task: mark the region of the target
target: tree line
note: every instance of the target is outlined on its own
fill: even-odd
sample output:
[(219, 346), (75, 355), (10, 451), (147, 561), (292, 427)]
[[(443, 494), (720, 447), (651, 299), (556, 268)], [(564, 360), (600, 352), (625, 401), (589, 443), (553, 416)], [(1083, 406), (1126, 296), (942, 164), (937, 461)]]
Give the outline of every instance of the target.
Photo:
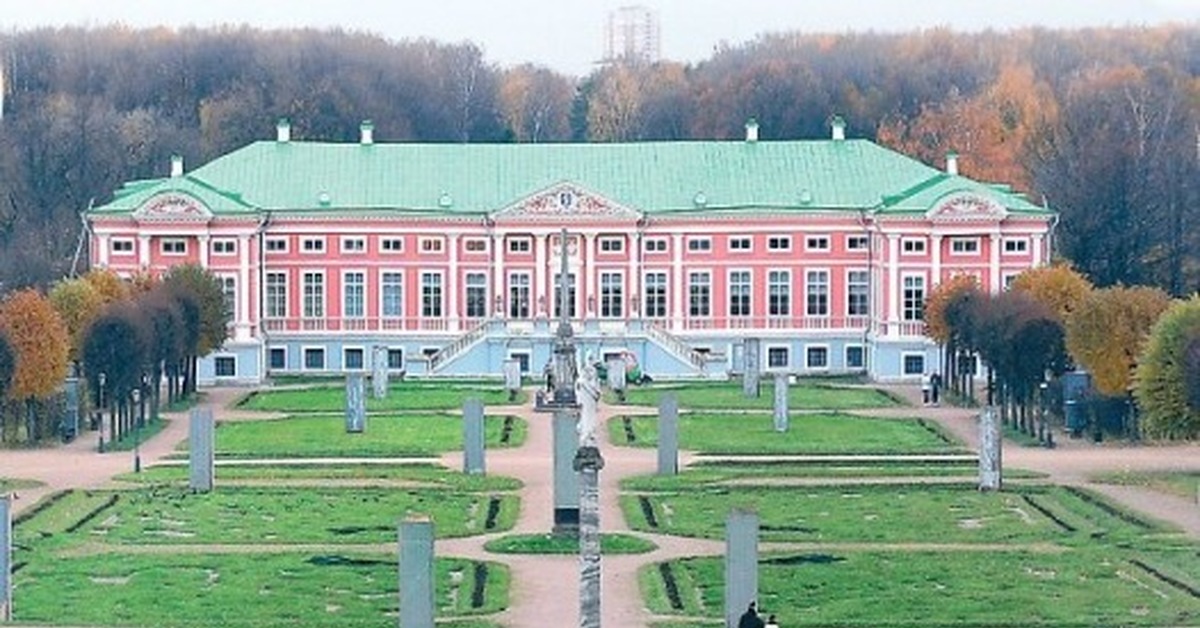
[(717, 51), (701, 63), (611, 63), (579, 78), (535, 66), (498, 67), (472, 43), (448, 44), (427, 40), (393, 41), (369, 34), (319, 30), (66, 28), (0, 34), (0, 63), (5, 83), (4, 114), (0, 124), (0, 286), (47, 285), (67, 272), (76, 253), (80, 211), (108, 200), (122, 181), (166, 175), (169, 155), (181, 153), (189, 165), (204, 162), (252, 141), (270, 137), (273, 119), (289, 117), (297, 139), (353, 141), (361, 119), (372, 119), (379, 141), (490, 142), (622, 141), (737, 138), (749, 116), (758, 119), (764, 139), (823, 138), (833, 113), (849, 120), (848, 136), (873, 139), (935, 165), (952, 149), (960, 154), (963, 174), (1012, 186), (1062, 214), (1055, 235), (1057, 251), (1097, 285), (1154, 285), (1177, 297), (1200, 289), (1200, 229), (1196, 229), (1200, 178), (1200, 27), (1168, 27), (959, 33), (938, 29), (903, 34), (773, 35)]

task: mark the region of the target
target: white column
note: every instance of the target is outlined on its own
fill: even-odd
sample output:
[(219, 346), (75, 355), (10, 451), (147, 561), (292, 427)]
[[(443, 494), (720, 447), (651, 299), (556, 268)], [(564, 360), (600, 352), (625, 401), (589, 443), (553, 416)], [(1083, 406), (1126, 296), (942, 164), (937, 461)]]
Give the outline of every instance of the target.
[[(210, 260), (209, 256), (210, 252), (210, 236), (207, 234), (202, 234), (198, 236), (198, 248), (200, 264), (202, 268), (208, 268), (210, 264)], [(244, 242), (239, 242), (239, 248), (244, 248)]]
[(458, 270), (459, 246), (459, 234), (451, 233), (447, 238), (449, 250), (449, 261), (448, 276), (446, 280), (448, 299), (449, 331), (459, 331), (461, 323), (461, 313), (458, 306), (459, 302), (459, 274)]
[(535, 264), (533, 282), (532, 304), (535, 317), (544, 317), (553, 311), (552, 299), (547, 298), (546, 280), (546, 269), (549, 241), (548, 237), (544, 234), (539, 234), (534, 237), (535, 253)]
[(999, 233), (994, 233), (990, 235), (989, 264), (989, 292), (996, 293), (1002, 290), (1001, 276), (1000, 257), (1001, 237)]
[[(237, 284), (236, 315), (236, 337), (240, 340), (248, 340), (250, 336), (250, 286), (251, 282), (250, 261), (251, 236), (247, 234), (239, 237), (237, 246), (239, 258), (239, 268)], [(204, 243), (201, 251), (207, 251), (206, 244), (207, 236), (201, 239)]]
[(930, 289), (935, 288), (941, 281), (942, 246), (943, 240), (943, 236), (939, 234), (931, 235), (932, 254), (932, 258), (930, 285)]
[(111, 247), (110, 236), (107, 234), (97, 234), (96, 239), (96, 245), (97, 249), (95, 257), (100, 267), (107, 267), (109, 264), (109, 256)]
[(596, 253), (595, 249), (597, 241), (595, 233), (584, 234), (580, 245), (585, 246), (584, 255), (584, 265), (580, 272), (586, 276), (586, 293), (582, 296), (583, 300), (580, 305), (585, 309), (589, 302), (594, 303), (596, 307), (591, 311), (586, 313), (587, 317), (594, 318), (598, 317), (600, 306), (597, 286), (598, 274), (595, 267)]
[(642, 243), (642, 236), (640, 232), (629, 237), (628, 242), (628, 274), (629, 306), (627, 310), (628, 317), (632, 317), (635, 311), (640, 315), (644, 301), (643, 287), (639, 263)]
[(899, 302), (900, 298), (900, 281), (899, 264), (900, 238), (899, 234), (888, 234), (888, 255), (887, 259), (888, 277), (888, 284), (886, 288), (888, 296), (888, 310), (887, 322), (889, 335), (894, 335), (898, 329), (897, 324), (900, 318)]
[(1032, 259), (1032, 266), (1037, 267), (1041, 266), (1043, 262), (1043, 254), (1044, 240), (1042, 234), (1034, 234), (1032, 237), (1031, 247)]
[(507, 319), (507, 305), (506, 300), (507, 296), (505, 288), (503, 269), (504, 241), (501, 235), (493, 233), (491, 238), (492, 256), (492, 295), (493, 303), (489, 304), (490, 309), (495, 307), (495, 299), (498, 294), (501, 298), (501, 310), (493, 315)]
[(150, 248), (151, 236), (147, 235), (138, 235), (138, 262), (140, 267), (149, 267), (151, 255), (150, 252)]
[(684, 284), (683, 257), (683, 249), (684, 243), (683, 234), (675, 232), (672, 236), (671, 248), (672, 256), (672, 280), (669, 286), (672, 308), (671, 329), (677, 331), (681, 328), (684, 314), (684, 305), (687, 295)]

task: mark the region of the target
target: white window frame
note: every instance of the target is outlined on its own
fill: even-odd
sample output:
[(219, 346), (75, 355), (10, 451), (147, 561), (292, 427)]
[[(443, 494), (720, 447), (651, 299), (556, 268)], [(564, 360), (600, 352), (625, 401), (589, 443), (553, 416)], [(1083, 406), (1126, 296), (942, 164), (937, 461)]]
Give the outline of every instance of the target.
[[(302, 371), (326, 371), (328, 367), (328, 357), (326, 347), (319, 345), (303, 345), (301, 348), (301, 359), (300, 366)], [(310, 351), (319, 351), (322, 357), (321, 364), (319, 368), (308, 366), (307, 356)]]
[(404, 238), (399, 236), (380, 236), (378, 240), (379, 254), (391, 255), (402, 254), (404, 251)]
[[(868, 235), (856, 234), (847, 234), (845, 237), (845, 250), (848, 252), (865, 252), (869, 250), (870, 246), (870, 238)], [(862, 242), (862, 246), (854, 246), (852, 245), (857, 242)]]
[(289, 252), (290, 246), (290, 238), (285, 236), (279, 237), (270, 237), (266, 238), (264, 246), (264, 252), (268, 254), (285, 254)]
[[(766, 274), (767, 283), (766, 287), (767, 317), (782, 319), (790, 318), (793, 314), (794, 292), (794, 276), (790, 269), (784, 268), (768, 268)], [(776, 302), (771, 289), (776, 286), (782, 286), (786, 293), (784, 300)], [(782, 274), (787, 280), (778, 284), (771, 281), (772, 275), (777, 273)], [(771, 312), (777, 303), (783, 305), (780, 312)]]
[[(832, 274), (829, 268), (822, 267), (804, 268), (804, 316), (808, 318), (828, 318), (832, 315), (833, 309), (832, 289), (833, 287)], [(814, 284), (810, 280), (809, 273), (823, 273), (824, 277), (823, 291), (824, 301), (824, 313), (815, 313), (810, 312), (810, 299), (814, 295), (812, 291)]]
[[(341, 305), (341, 318), (358, 320), (366, 318), (368, 310), (369, 274), (366, 269), (356, 268), (348, 268), (341, 271), (340, 281)], [(356, 274), (361, 275), (362, 279), (361, 307), (359, 309), (360, 313), (352, 316), (347, 311), (347, 276), (351, 274)]]
[(421, 255), (439, 255), (445, 253), (445, 238), (438, 236), (423, 236), (418, 239), (418, 250)]
[(648, 254), (664, 254), (668, 252), (667, 238), (659, 238), (646, 238), (643, 242), (643, 251)]
[[(378, 289), (379, 295), (378, 308), (380, 319), (393, 320), (403, 319), (406, 311), (406, 286), (408, 279), (403, 269), (399, 268), (385, 268), (379, 268), (378, 275)], [(385, 284), (384, 277), (389, 274), (398, 275), (400, 279), (399, 286), (399, 312), (395, 314), (387, 314), (385, 308), (388, 300), (385, 296)]]
[[(264, 309), (264, 318), (272, 320), (286, 319), (290, 311), (290, 305), (289, 301), (290, 293), (290, 273), (282, 270), (279, 271), (271, 270), (265, 272), (263, 277), (264, 285), (263, 297)], [(282, 289), (282, 315), (272, 315), (270, 312), (270, 305), (275, 297), (270, 296), (269, 288), (272, 284), (267, 279), (273, 275), (281, 275), (283, 278)]]
[(533, 253), (532, 239), (527, 236), (517, 236), (515, 237), (508, 237), (506, 247), (508, 253), (518, 255), (525, 255)]
[[(326, 271), (322, 269), (302, 269), (300, 272), (300, 310), (301, 318), (308, 320), (320, 320), (325, 319), (328, 315), (328, 305), (327, 301), (328, 291), (328, 279)], [(321, 289), (320, 296), (321, 310), (320, 314), (314, 315), (309, 315), (306, 310), (306, 294), (307, 288), (305, 280), (305, 276), (311, 274), (321, 276)]]
[[(446, 270), (438, 269), (420, 269), (417, 274), (418, 282), (418, 310), (421, 318), (427, 320), (443, 318), (448, 315), (446, 298), (447, 294)], [(426, 277), (436, 275), (439, 279), (437, 283), (438, 293), (436, 312), (427, 313), (425, 299)]]
[[(803, 348), (804, 354), (804, 358), (805, 370), (810, 371), (829, 371), (831, 367), (831, 353), (829, 344), (819, 343), (805, 344)], [(811, 362), (811, 357), (810, 350), (823, 350), (825, 355), (825, 364), (822, 366), (813, 366)]]
[[(902, 351), (900, 354), (900, 365), (899, 372), (902, 377), (921, 376), (928, 369), (927, 358), (925, 352), (913, 351)], [(918, 356), (921, 360), (922, 366), (920, 372), (912, 373), (906, 372), (905, 368), (909, 358), (914, 358)]]
[[(237, 378), (238, 368), (237, 354), (231, 354), (223, 353), (213, 355), (213, 368), (214, 378), (225, 380)], [(230, 375), (221, 375), (218, 371), (217, 365), (219, 360), (227, 360), (232, 360), (233, 366), (233, 373)]]
[[(288, 365), (289, 351), (287, 346), (272, 347), (268, 347), (267, 354), (267, 369), (274, 369), (287, 370)], [(274, 351), (278, 351), (282, 352), (283, 358), (283, 366), (279, 367), (271, 367), (271, 357)]]
[[(529, 269), (517, 269), (508, 271), (505, 278), (505, 317), (514, 320), (527, 320), (533, 317), (535, 313), (533, 272)], [(523, 289), (524, 293), (522, 300), (514, 303), (514, 289)], [(524, 283), (518, 286), (513, 277), (523, 277)], [(524, 311), (522, 315), (514, 314), (515, 309)], [(514, 309), (514, 305), (519, 306)]]
[(340, 242), (340, 251), (342, 254), (359, 255), (367, 254), (367, 242), (365, 237), (359, 236), (342, 236)]
[[(856, 317), (869, 316), (871, 311), (871, 281), (870, 270), (867, 268), (846, 268), (844, 277), (845, 307), (844, 312), (847, 317)], [(860, 285), (865, 285), (866, 303), (866, 312), (862, 313), (851, 313), (851, 298), (852, 294), (851, 289), (852, 284), (851, 279), (851, 273), (866, 273), (866, 282)]]
[[(221, 287), (223, 301), (228, 298), (230, 320), (238, 320), (238, 310), (239, 306), (238, 297), (238, 285), (239, 279), (237, 274), (233, 273), (213, 273)], [(226, 287), (227, 281), (231, 287), (227, 292)]]
[[(403, 346), (388, 346), (385, 353), (385, 358), (388, 372), (397, 372), (405, 370), (407, 356), (407, 352)], [(390, 358), (393, 351), (400, 351), (400, 365), (395, 367), (392, 366)]]
[[(165, 256), (184, 256), (188, 254), (188, 242), (186, 238), (172, 237), (165, 237), (160, 239), (160, 253)], [(168, 244), (175, 245), (181, 245), (181, 250), (168, 250)]]
[[(843, 346), (843, 367), (845, 370), (858, 369), (866, 369), (867, 354), (865, 345), (858, 343), (849, 343)], [(851, 365), (849, 357), (851, 349), (856, 349), (860, 351), (862, 356), (862, 364), (858, 365)]]
[[(1001, 251), (1003, 255), (1016, 256), (1029, 255), (1030, 245), (1029, 238), (1023, 237), (1006, 237), (1002, 239), (1002, 247)], [(1011, 244), (1012, 250), (1009, 249)]]
[[(624, 318), (628, 302), (626, 291), (626, 276), (624, 270), (614, 269), (603, 269), (598, 272), (597, 281), (597, 292), (596, 314), (600, 319), (612, 320)], [(608, 276), (617, 276), (616, 292), (617, 312), (605, 314), (606, 304), (606, 299), (605, 290), (604, 280)]]
[[(342, 351), (341, 370), (344, 372), (361, 372), (367, 370), (367, 361), (368, 355), (364, 346), (358, 345), (342, 345)], [(352, 370), (347, 364), (347, 354), (351, 351), (357, 351), (361, 353), (362, 357), (362, 365)]]
[(817, 252), (826, 253), (832, 251), (832, 238), (827, 234), (814, 234), (805, 236), (805, 252)]
[[(897, 294), (899, 301), (900, 317), (900, 321), (906, 323), (919, 322), (923, 320), (924, 304), (930, 293), (930, 283), (928, 277), (923, 273), (902, 273), (900, 279)], [(909, 317), (909, 310), (906, 306), (906, 299), (905, 295), (907, 279), (916, 278), (921, 280), (922, 293), (919, 308), (923, 316)]]
[[(753, 237), (749, 235), (728, 236), (727, 245), (727, 249), (730, 254), (744, 254), (753, 252)], [(741, 247), (740, 244), (746, 245)], [(739, 246), (734, 245), (739, 243)]]
[(766, 240), (766, 248), (769, 253), (784, 253), (792, 251), (792, 236), (788, 235), (777, 235), (769, 235)]
[(609, 255), (624, 253), (624, 239), (618, 236), (608, 236), (598, 238), (597, 249), (599, 253)]
[[(462, 288), (463, 292), (462, 309), (463, 317), (472, 320), (478, 320), (487, 318), (492, 307), (491, 294), (491, 289), (488, 272), (482, 269), (464, 271)], [(470, 308), (471, 301), (470, 296), (472, 289), (483, 288), (483, 312), (477, 315), (472, 315)], [(470, 281), (472, 276), (482, 277), (482, 283), (474, 285)]]
[[(685, 299), (686, 308), (685, 311), (688, 319), (699, 320), (707, 320), (713, 318), (714, 306), (715, 289), (712, 270), (708, 268), (701, 269), (689, 269), (686, 276), (686, 291), (678, 298)], [(693, 305), (692, 301), (693, 291), (693, 275), (702, 275), (707, 277), (707, 283), (703, 285), (707, 286), (706, 314), (693, 314)]]
[[(792, 359), (791, 346), (784, 344), (770, 344), (763, 346), (763, 369), (768, 372), (787, 372), (791, 370), (792, 366)], [(786, 357), (785, 365), (780, 366), (771, 366), (771, 355), (773, 351), (782, 351)]]
[[(656, 319), (665, 318), (670, 315), (670, 300), (671, 296), (670, 285), (671, 273), (665, 269), (651, 269), (643, 271), (642, 280), (643, 303), (641, 304), (643, 317)], [(661, 298), (661, 314), (656, 311), (652, 313), (650, 306), (651, 300), (650, 283), (647, 279), (652, 275), (661, 276), (663, 280), (661, 284), (662, 291)]]
[[(978, 237), (952, 237), (950, 240), (950, 255), (955, 256), (978, 256), (981, 250), (980, 241)], [(960, 248), (965, 250), (955, 250)]]
[[(484, 254), (488, 253), (488, 239), (479, 237), (469, 237), (463, 239), (463, 252), (467, 254)], [(478, 247), (473, 249), (473, 246)]]
[(237, 240), (233, 238), (216, 238), (211, 241), (210, 246), (211, 254), (215, 256), (231, 256), (237, 254)]
[[(744, 268), (729, 268), (726, 274), (726, 289), (725, 291), (727, 299), (726, 306), (724, 310), (727, 318), (732, 319), (748, 319), (754, 316), (754, 274), (752, 269)], [(746, 305), (746, 312), (741, 314), (734, 314), (733, 288), (732, 275), (735, 273), (745, 273), (749, 279), (747, 286), (746, 296), (748, 297)]]
[[(133, 238), (113, 238), (110, 242), (110, 252), (112, 255), (125, 256), (125, 255), (132, 256), (136, 254), (136, 246)], [(118, 248), (118, 244), (123, 246), (127, 245), (127, 249), (122, 250)]]
[[(900, 244), (900, 254), (903, 256), (925, 256), (928, 252), (928, 246), (926, 237), (902, 237)], [(909, 250), (910, 244), (914, 250)]]
[(1020, 272), (1005, 272), (1002, 276), (1000, 288), (1004, 291), (1009, 291), (1014, 281), (1020, 274)]
[(301, 239), (300, 248), (301, 253), (308, 255), (323, 255), (326, 251), (326, 238), (323, 236), (306, 236)]
[(687, 251), (690, 253), (712, 253), (712, 238), (708, 236), (689, 236), (687, 239)]

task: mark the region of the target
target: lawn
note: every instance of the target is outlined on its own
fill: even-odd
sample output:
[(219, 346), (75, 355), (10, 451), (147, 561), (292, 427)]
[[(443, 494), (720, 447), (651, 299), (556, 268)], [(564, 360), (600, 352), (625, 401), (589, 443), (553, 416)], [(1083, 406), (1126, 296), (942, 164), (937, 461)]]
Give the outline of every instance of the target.
[[(770, 409), (774, 407), (774, 384), (772, 379), (768, 378), (762, 381), (760, 397), (748, 398), (743, 395), (741, 382), (719, 382), (664, 384), (627, 388), (625, 402), (620, 402), (612, 392), (606, 394), (605, 401), (610, 404), (658, 407), (661, 396), (668, 391), (677, 395), (679, 407), (693, 409)], [(792, 410), (840, 410), (899, 406), (906, 405), (902, 401), (878, 389), (863, 387), (849, 387), (818, 383), (806, 382), (790, 386), (788, 407)]]
[[(284, 553), (278, 554), (184, 554), (120, 556), (106, 555), (33, 562), (16, 574), (17, 602), (14, 619), (19, 622), (65, 624), (207, 626), (395, 626), (398, 605), (397, 558), (395, 554), (335, 554)], [(457, 617), (498, 612), (508, 605), (509, 572), (503, 565), (444, 558), (435, 561), (437, 615)], [(485, 626), (489, 623), (465, 622), (453, 626)]]
[[(541, 534), (505, 535), (488, 541), (485, 545), (485, 549), (490, 552), (504, 554), (578, 554), (580, 550), (580, 543), (577, 537), (569, 535)], [(601, 552), (606, 555), (627, 554), (640, 554), (653, 551), (658, 548), (655, 543), (633, 535), (614, 533), (606, 533), (601, 535)]]
[(1157, 491), (1191, 500), (1197, 499), (1200, 494), (1200, 471), (1150, 472), (1121, 471), (1092, 476), (1092, 480), (1099, 483), (1145, 487)]
[(621, 507), (634, 530), (715, 539), (724, 538), (724, 520), (732, 508), (755, 509), (761, 518), (760, 537), (764, 541), (836, 543), (1030, 543), (1051, 542), (1073, 545), (1087, 544), (1102, 536), (1109, 542), (1137, 540), (1148, 533), (1165, 531), (1160, 525), (1126, 514), (1089, 493), (1056, 487), (1023, 487), (998, 493), (980, 493), (973, 484), (926, 486), (919, 485), (790, 487), (744, 487), (621, 496)]
[[(367, 411), (411, 411), (418, 410), (441, 411), (459, 410), (468, 397), (477, 397), (487, 406), (524, 404), (527, 396), (521, 391), (515, 402), (510, 403), (502, 382), (459, 381), (445, 381), (392, 382), (389, 387), (389, 395), (383, 399), (375, 399), (371, 393), (370, 381), (367, 382)], [(295, 389), (264, 390), (253, 393), (239, 405), (246, 409), (291, 413), (314, 412), (342, 412), (345, 408), (345, 390), (344, 383), (338, 386), (323, 386)]]
[(15, 490), (42, 487), (44, 483), (34, 480), (15, 478), (0, 478), (0, 492), (7, 492)]
[[(807, 413), (791, 416), (788, 432), (775, 432), (772, 416), (768, 414), (688, 414), (679, 416), (679, 442), (680, 448), (710, 454), (776, 455), (781, 454), (877, 454), (966, 453), (961, 445), (935, 425), (920, 419), (890, 419), (868, 418), (838, 413)], [(653, 447), (657, 445), (657, 416), (619, 416), (609, 420), (607, 425), (611, 442), (639, 447)]]
[[(453, 491), (475, 492), (480, 491), (510, 491), (520, 489), (521, 482), (513, 478), (491, 475), (470, 475), (440, 466), (428, 464), (385, 465), (381, 464), (335, 465), (302, 464), (298, 465), (221, 465), (215, 466), (216, 481), (228, 480), (284, 484), (290, 481), (300, 483), (325, 480), (346, 481), (370, 481), (379, 480), (412, 483), (416, 485)], [(185, 465), (165, 465), (146, 468), (142, 473), (126, 473), (114, 478), (121, 481), (144, 484), (187, 483), (189, 468)]]
[[(851, 552), (827, 554), (769, 554), (760, 558), (758, 602), (764, 612), (777, 614), (781, 626), (895, 626), (918, 627), (949, 626), (1195, 626), (1200, 619), (1200, 599), (1160, 579), (1130, 560), (1154, 560), (1112, 549), (1049, 553), (1021, 552)], [(697, 558), (672, 562), (665, 570), (674, 585), (674, 593), (664, 583), (664, 569), (657, 565), (648, 566), (640, 573), (640, 583), (652, 613), (719, 618), (723, 604), (723, 566), (720, 558)]]
[[(405, 416), (369, 417), (363, 433), (346, 433), (344, 416), (293, 416), (285, 419), (220, 423), (216, 431), (216, 454), (221, 457), (261, 458), (303, 457), (394, 457), (433, 456), (449, 451), (463, 449), (463, 423), (460, 416), (441, 414), (417, 414)], [(486, 416), (485, 421), (486, 443), (487, 448), (517, 447), (524, 443), (527, 425), (524, 420), (515, 417)]]
[(161, 418), (157, 420), (147, 420), (144, 426), (139, 429), (135, 429), (129, 432), (121, 439), (117, 441), (111, 441), (105, 442), (104, 447), (106, 452), (126, 451), (133, 451), (136, 444), (143, 444), (163, 430), (169, 422), (165, 419)]
[[(927, 477), (953, 477), (976, 478), (978, 474), (978, 464), (946, 463), (914, 463), (910, 462), (849, 464), (845, 463), (780, 462), (767, 464), (757, 463), (733, 464), (696, 464), (683, 469), (676, 475), (647, 475), (624, 478), (620, 484), (621, 489), (627, 491), (676, 491), (694, 488), (709, 488), (733, 484), (745, 485), (758, 483), (766, 485), (786, 483), (790, 480), (819, 479), (845, 479), (851, 481), (866, 478)], [(1044, 477), (1044, 474), (1017, 469), (1004, 468), (1005, 479), (1024, 479)]]
[(136, 491), (108, 492), (119, 497), (110, 506), (95, 515), (79, 529), (80, 534), (98, 542), (125, 544), (289, 544), (312, 543), (342, 544), (387, 543), (396, 539), (397, 521), (410, 514), (424, 514), (432, 517), (439, 539), (510, 530), (517, 516), (518, 500), (515, 496), (449, 492), (435, 489), (409, 490), (365, 488), (351, 489), (224, 488), (214, 492), (194, 494), (182, 488), (158, 487)]

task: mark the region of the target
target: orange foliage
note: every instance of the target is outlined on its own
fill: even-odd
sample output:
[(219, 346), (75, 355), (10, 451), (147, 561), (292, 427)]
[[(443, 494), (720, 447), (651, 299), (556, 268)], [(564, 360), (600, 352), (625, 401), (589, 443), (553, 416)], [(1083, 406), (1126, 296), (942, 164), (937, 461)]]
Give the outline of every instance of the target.
[(54, 394), (68, 372), (69, 335), (66, 326), (48, 299), (32, 288), (11, 293), (0, 304), (0, 324), (16, 356), (16, 368), (8, 395), (13, 399), (47, 398)]
[(108, 304), (129, 299), (129, 287), (113, 270), (102, 268), (94, 268), (82, 277), (86, 281), (91, 284), (100, 295), (104, 304)]
[(1027, 292), (1038, 301), (1046, 305), (1058, 316), (1060, 321), (1065, 321), (1093, 289), (1092, 283), (1067, 264), (1054, 264), (1056, 265), (1026, 270), (1013, 280), (1012, 290)]
[(924, 313), (926, 325), (926, 335), (942, 345), (950, 341), (952, 331), (948, 322), (945, 318), (945, 309), (957, 294), (965, 290), (979, 289), (978, 281), (973, 275), (961, 274), (955, 276), (948, 280), (941, 283), (932, 290), (925, 302)]

